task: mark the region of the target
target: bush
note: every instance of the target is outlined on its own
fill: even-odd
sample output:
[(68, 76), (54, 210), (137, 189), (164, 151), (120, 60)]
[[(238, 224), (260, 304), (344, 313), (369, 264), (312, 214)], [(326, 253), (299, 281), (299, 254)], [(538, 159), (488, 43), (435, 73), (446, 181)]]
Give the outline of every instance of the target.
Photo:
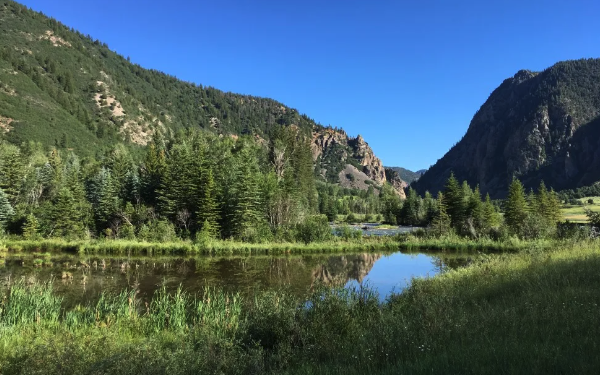
[(345, 240), (357, 239), (361, 239), (363, 234), (361, 230), (352, 228), (346, 224), (343, 225), (338, 227), (337, 227), (335, 231), (336, 236), (337, 236), (344, 239)]
[(297, 240), (304, 242), (304, 243), (319, 242), (330, 240), (333, 236), (332, 231), (326, 216), (322, 215), (317, 215), (313, 216), (310, 216), (305, 219), (303, 223), (297, 225)]
[(591, 197), (590, 199), (588, 199), (587, 203), (591, 205), (595, 204), (594, 203), (594, 201)]
[(559, 223), (557, 226), (557, 231), (556, 235), (558, 239), (568, 239), (577, 241), (589, 239), (591, 236), (591, 226), (587, 225), (572, 223), (568, 221), (564, 223)]
[(369, 214), (366, 214), (364, 218), (364, 222), (365, 222), (369, 223), (373, 221), (373, 215)]
[(351, 224), (358, 223), (358, 219), (356, 217), (353, 213), (351, 213), (347, 215), (345, 222)]

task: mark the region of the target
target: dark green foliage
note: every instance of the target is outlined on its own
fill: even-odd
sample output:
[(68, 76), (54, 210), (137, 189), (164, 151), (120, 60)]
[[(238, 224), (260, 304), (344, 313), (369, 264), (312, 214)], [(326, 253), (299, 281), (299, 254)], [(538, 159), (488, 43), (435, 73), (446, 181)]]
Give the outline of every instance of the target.
[(320, 242), (325, 241), (331, 239), (333, 235), (327, 219), (324, 215), (315, 215), (307, 217), (302, 223), (297, 225), (297, 231), (299, 240), (306, 243), (315, 242)]
[(0, 187), (0, 228), (1, 230), (14, 215), (14, 211), (9, 201), (7, 196)]
[(513, 234), (520, 234), (527, 218), (528, 205), (525, 196), (523, 185), (519, 180), (515, 178), (509, 188), (505, 211), (505, 219), (507, 225)]
[(39, 236), (38, 232), (39, 230), (39, 225), (38, 221), (34, 215), (33, 214), (29, 214), (25, 222), (23, 229), (23, 235), (24, 239), (29, 240), (34, 240), (38, 238)]
[[(467, 180), (471, 185), (480, 184), (483, 193), (489, 193), (493, 199), (505, 198), (513, 176), (519, 177), (526, 189), (536, 188), (542, 179), (556, 189), (575, 189), (593, 184), (600, 180), (600, 159), (596, 152), (600, 145), (600, 119), (598, 115), (600, 108), (600, 59), (594, 58), (559, 62), (540, 72), (521, 70), (498, 86), (475, 114), (464, 137), (439, 160), (416, 182), (415, 187), (420, 193), (440, 189), (452, 171), (459, 180)], [(580, 195), (579, 197), (600, 195), (594, 193)], [(597, 185), (593, 190), (598, 191)]]
[(447, 181), (443, 192), (444, 194), (444, 203), (451, 220), (451, 225), (457, 229), (461, 229), (465, 214), (465, 191), (459, 184), (459, 183), (452, 172)]

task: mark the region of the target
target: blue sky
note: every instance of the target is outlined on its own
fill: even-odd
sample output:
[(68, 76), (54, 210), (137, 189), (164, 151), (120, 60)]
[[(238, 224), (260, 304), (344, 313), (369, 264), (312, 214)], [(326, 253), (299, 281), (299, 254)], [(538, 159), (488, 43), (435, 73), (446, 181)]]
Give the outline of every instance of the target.
[(463, 136), (474, 113), (501, 82), (521, 69), (542, 70), (561, 60), (600, 56), (600, 35), (597, 24), (600, 2), (593, 0), (519, 0), (492, 1), (454, 0), (382, 1), (294, 0), (142, 1), (20, 0), (26, 5), (108, 44), (110, 48), (145, 67), (161, 70), (185, 80), (229, 91), (273, 98), (299, 110), (322, 124), (342, 127), (351, 135), (362, 134), (385, 165), (406, 167), (415, 170), (429, 167)]

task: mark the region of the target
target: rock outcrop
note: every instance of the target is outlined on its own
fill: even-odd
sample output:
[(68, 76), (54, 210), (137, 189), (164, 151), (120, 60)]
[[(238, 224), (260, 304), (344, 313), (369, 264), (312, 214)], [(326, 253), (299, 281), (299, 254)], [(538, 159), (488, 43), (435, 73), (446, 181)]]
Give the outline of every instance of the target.
[(515, 175), (529, 188), (537, 186), (541, 180), (556, 190), (585, 186), (600, 180), (600, 159), (598, 135), (600, 129), (600, 59), (583, 60), (560, 62), (540, 73), (523, 70), (503, 82), (490, 96), (473, 118), (466, 134), (456, 145), (414, 184), (420, 194), (427, 190), (435, 192), (442, 189), (451, 171), (461, 180), (467, 180), (471, 186), (479, 184), (482, 193), (489, 193), (493, 197), (500, 198), (506, 195), (508, 185)]
[(338, 130), (330, 128), (314, 129), (311, 146), (314, 160), (318, 169), (323, 177), (331, 177), (330, 180), (335, 179), (348, 165), (352, 165), (364, 174), (378, 186), (382, 185), (387, 181), (384, 166), (380, 159), (376, 156), (371, 148), (360, 134), (355, 138), (350, 137), (342, 130)]

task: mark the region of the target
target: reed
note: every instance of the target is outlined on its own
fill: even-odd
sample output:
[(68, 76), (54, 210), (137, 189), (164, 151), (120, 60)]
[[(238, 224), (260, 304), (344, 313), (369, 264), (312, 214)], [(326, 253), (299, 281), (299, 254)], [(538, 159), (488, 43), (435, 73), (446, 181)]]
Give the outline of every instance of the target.
[(502, 253), (483, 256), (468, 267), (446, 272), (429, 279), (415, 279), (407, 289), (383, 302), (369, 289), (318, 288), (305, 299), (297, 299), (284, 291), (262, 292), (249, 299), (208, 288), (196, 297), (180, 289), (171, 295), (160, 289), (148, 305), (140, 304), (133, 292), (102, 296), (96, 304), (65, 308), (49, 284), (13, 284), (5, 290), (0, 309), (0, 366), (3, 374), (156, 373), (290, 374), (497, 373), (597, 373), (600, 368), (600, 326), (596, 323), (600, 308), (600, 242), (586, 241), (547, 248), (544, 242), (530, 244), (517, 254)]

